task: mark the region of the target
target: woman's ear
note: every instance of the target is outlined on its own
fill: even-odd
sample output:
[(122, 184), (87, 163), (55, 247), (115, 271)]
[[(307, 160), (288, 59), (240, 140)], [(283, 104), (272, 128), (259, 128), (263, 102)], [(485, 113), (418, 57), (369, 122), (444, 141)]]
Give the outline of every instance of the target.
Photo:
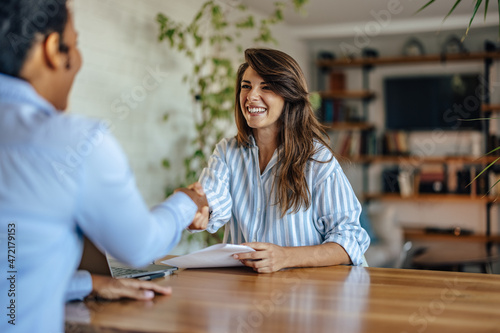
[(63, 69), (67, 67), (66, 65), (68, 61), (68, 54), (60, 50), (60, 42), (61, 36), (58, 32), (53, 32), (47, 36), (43, 45), (43, 49), (45, 61), (47, 66), (52, 69), (56, 70)]

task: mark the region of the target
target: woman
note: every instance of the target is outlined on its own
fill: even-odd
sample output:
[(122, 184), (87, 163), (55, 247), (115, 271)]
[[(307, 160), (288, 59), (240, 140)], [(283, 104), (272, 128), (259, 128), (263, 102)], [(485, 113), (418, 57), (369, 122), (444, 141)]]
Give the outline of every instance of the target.
[(224, 242), (247, 245), (257, 251), (235, 255), (236, 259), (260, 273), (269, 273), (288, 267), (304, 267), (346, 264), (361, 265), (370, 240), (366, 232), (360, 227), (359, 218), (361, 206), (326, 140), (327, 135), (322, 126), (315, 118), (308, 97), (308, 90), (302, 71), (294, 59), (281, 51), (266, 49), (246, 49), (244, 62), (237, 72), (235, 114), (238, 133), (235, 138), (222, 140), (217, 146), (201, 176), (200, 181), (206, 194), (211, 212), (207, 230), (213, 233), (229, 221), (225, 231)]

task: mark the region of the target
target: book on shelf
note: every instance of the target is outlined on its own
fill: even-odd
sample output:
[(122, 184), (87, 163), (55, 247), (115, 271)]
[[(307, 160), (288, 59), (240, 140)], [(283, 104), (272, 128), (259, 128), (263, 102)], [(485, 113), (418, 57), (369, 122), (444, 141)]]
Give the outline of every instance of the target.
[(323, 122), (328, 123), (332, 123), (333, 121), (334, 108), (333, 101), (328, 99), (322, 103), (322, 116), (320, 120)]
[(400, 193), (399, 181), (398, 180), (399, 172), (399, 168), (398, 167), (394, 167), (392, 168), (387, 168), (382, 171), (382, 191), (385, 193)]
[(329, 75), (329, 87), (330, 91), (344, 91), (345, 89), (345, 73), (342, 71), (332, 71)]
[(458, 178), (457, 171), (462, 169), (464, 165), (460, 165), (455, 163), (452, 163), (448, 165), (447, 170), (447, 188), (450, 194), (451, 193), (457, 193), (458, 185)]
[(446, 181), (447, 180), (445, 166), (442, 164), (425, 164), (420, 167), (419, 172), (419, 193), (447, 193)]
[[(491, 134), (488, 136), (487, 147), (487, 152), (489, 152), (500, 146), (500, 136), (499, 136)], [(493, 156), (500, 156), (500, 149), (488, 155)]]
[(384, 135), (383, 142), (384, 140), (384, 153), (388, 155), (406, 155), (409, 153), (408, 136), (406, 132), (402, 131), (387, 131)]
[(489, 194), (490, 184), (493, 185), (492, 180), (492, 175), (496, 175), (492, 172), (488, 172), (484, 173), (474, 180), (474, 179), (482, 170), (482, 166), (476, 166), (473, 165), (469, 166), (463, 167), (455, 172), (457, 185), (455, 193), (471, 194), (476, 195), (481, 195), (491, 194), (491, 190)]
[(352, 132), (350, 131), (344, 131), (342, 138), (339, 154), (342, 156), (349, 156), (351, 142)]
[(353, 131), (351, 137), (350, 147), (349, 152), (349, 156), (354, 157), (359, 157), (361, 154), (361, 132), (359, 131)]
[(320, 115), (320, 121), (325, 123), (329, 123), (342, 122), (347, 121), (347, 117), (346, 110), (342, 102), (343, 101), (332, 99), (324, 99), (322, 105)]
[(499, 183), (500, 177), (500, 173), (492, 172), (490, 172), (488, 176), (488, 194), (493, 196), (497, 196), (500, 195), (500, 181)]
[[(475, 193), (478, 195), (485, 195), (488, 193), (489, 187), (489, 178), (487, 174), (483, 174), (477, 178), (474, 182), (476, 183), (475, 186)], [(473, 167), (472, 172), (474, 172), (473, 176), (476, 177), (481, 172), (481, 168), (474, 168)]]
[(338, 154), (345, 157), (359, 157), (365, 155), (375, 155), (377, 146), (375, 134), (370, 132), (355, 130), (344, 130), (332, 132), (330, 136), (332, 149)]

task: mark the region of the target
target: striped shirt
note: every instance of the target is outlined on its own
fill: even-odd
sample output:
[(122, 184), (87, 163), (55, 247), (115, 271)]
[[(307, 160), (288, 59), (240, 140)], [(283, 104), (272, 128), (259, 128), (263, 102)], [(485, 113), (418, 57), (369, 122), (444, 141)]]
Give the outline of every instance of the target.
[(236, 244), (247, 242), (267, 242), (282, 246), (307, 246), (333, 242), (337, 243), (345, 249), (354, 265), (362, 265), (364, 261), (363, 255), (370, 243), (369, 234), (360, 226), (359, 219), (361, 206), (339, 164), (328, 149), (324, 147), (314, 155), (314, 159), (320, 161), (331, 161), (324, 163), (309, 161), (306, 166), (305, 176), (311, 195), (311, 205), (307, 210), (303, 207), (296, 213), (289, 212), (282, 219), (280, 207), (274, 204), (276, 195), (272, 185), (276, 178), (277, 164), (277, 149), (263, 173), (260, 173), (258, 153), (259, 149), (251, 135), (251, 147), (238, 147), (236, 138), (224, 139), (219, 142), (200, 177), (200, 181), (206, 193), (211, 212), (207, 231), (213, 233), (229, 222), (225, 229), (224, 242)]

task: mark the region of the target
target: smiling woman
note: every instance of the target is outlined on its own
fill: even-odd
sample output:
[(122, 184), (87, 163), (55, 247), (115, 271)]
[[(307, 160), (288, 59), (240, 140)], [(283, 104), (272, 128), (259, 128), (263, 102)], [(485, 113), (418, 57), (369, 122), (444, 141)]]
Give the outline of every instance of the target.
[(200, 178), (209, 203), (211, 214), (207, 230), (213, 233), (226, 224), (224, 242), (251, 246), (256, 252), (238, 254), (235, 259), (261, 273), (268, 273), (288, 267), (321, 266), (344, 264), (362, 265), (364, 261), (363, 255), (370, 242), (367, 233), (359, 226), (360, 204), (327, 142), (327, 136), (322, 126), (315, 117), (310, 103), (308, 90), (302, 71), (294, 59), (281, 51), (266, 49), (246, 49), (245, 62), (238, 69), (236, 82), (235, 115), (238, 133), (235, 138), (222, 140), (217, 146)]
[[(270, 86), (253, 68), (248, 67), (243, 74), (243, 77), (241, 81), (240, 100), (241, 111), (245, 118), (249, 127), (254, 128), (254, 135), (257, 137), (264, 135), (276, 136), (279, 130), (278, 120), (282, 113), (284, 102), (283, 98), (271, 90)], [(266, 166), (261, 166), (261, 168)]]

